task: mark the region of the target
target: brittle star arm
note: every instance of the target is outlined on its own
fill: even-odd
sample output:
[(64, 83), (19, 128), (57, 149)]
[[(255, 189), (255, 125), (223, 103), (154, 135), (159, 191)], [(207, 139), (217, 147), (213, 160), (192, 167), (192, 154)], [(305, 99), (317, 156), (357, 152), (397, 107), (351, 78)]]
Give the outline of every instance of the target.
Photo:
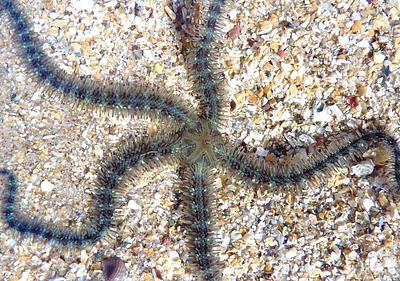
[(191, 250), (191, 262), (200, 270), (199, 279), (210, 281), (219, 280), (220, 275), (219, 264), (216, 259), (215, 252), (215, 242), (212, 236), (215, 227), (213, 223), (214, 214), (213, 213), (215, 201), (211, 190), (212, 184), (210, 177), (210, 169), (203, 157), (189, 166), (185, 167), (182, 179), (182, 185), (183, 199), (185, 203), (184, 219), (188, 229), (189, 239), (189, 243)]
[(219, 55), (215, 47), (217, 43), (216, 41), (222, 37), (221, 27), (221, 23), (225, 18), (222, 14), (232, 2), (229, 0), (212, 0), (208, 12), (208, 18), (201, 38), (198, 43), (198, 47), (194, 59), (193, 74), (196, 84), (196, 89), (199, 94), (201, 118), (206, 119), (214, 124), (219, 125), (225, 114), (224, 108), (225, 104), (225, 97), (221, 88), (221, 71), (218, 71), (215, 61)]
[(170, 117), (181, 122), (190, 123), (195, 115), (192, 109), (184, 104), (180, 99), (174, 98), (172, 94), (161, 88), (144, 85), (133, 84), (107, 85), (87, 79), (80, 79), (69, 75), (52, 63), (40, 46), (39, 42), (31, 30), (30, 24), (21, 10), (12, 0), (0, 0), (0, 13), (2, 9), (8, 14), (15, 32), (15, 36), (20, 46), (22, 52), (22, 56), (33, 74), (41, 81), (51, 88), (56, 90), (61, 93), (64, 97), (69, 99), (82, 105), (93, 105), (113, 109), (115, 113), (134, 115), (137, 111), (146, 113), (150, 110)]
[(29, 216), (23, 214), (15, 207), (18, 190), (16, 176), (10, 171), (4, 169), (0, 170), (0, 175), (5, 177), (6, 183), (5, 197), (2, 208), (3, 215), (8, 226), (22, 234), (29, 234), (49, 240), (67, 246), (83, 246), (98, 241), (112, 224), (112, 218), (117, 206), (120, 189), (120, 184), (127, 171), (147, 163), (152, 162), (154, 166), (162, 163), (161, 160), (171, 154), (175, 148), (178, 139), (175, 135), (170, 137), (161, 137), (133, 142), (123, 146), (120, 150), (112, 154), (110, 158), (104, 162), (98, 173), (97, 178), (98, 184), (91, 200), (92, 202), (88, 217), (82, 230), (76, 230), (65, 227), (56, 227), (50, 223), (43, 221), (38, 218), (31, 219)]
[(395, 138), (383, 132), (374, 132), (355, 137), (344, 137), (328, 146), (323, 152), (317, 152), (306, 159), (303, 159), (298, 163), (290, 165), (272, 165), (263, 160), (255, 159), (253, 155), (249, 155), (242, 151), (238, 146), (234, 147), (226, 147), (218, 152), (222, 163), (229, 167), (239, 171), (245, 178), (251, 179), (259, 183), (266, 183), (282, 185), (291, 185), (312, 180), (313, 176), (330, 168), (334, 169), (334, 164), (340, 164), (344, 165), (348, 164), (349, 160), (354, 160), (361, 157), (363, 153), (372, 145), (376, 145), (383, 144), (388, 147), (392, 154), (394, 180), (396, 185), (400, 186), (400, 151), (399, 146)]

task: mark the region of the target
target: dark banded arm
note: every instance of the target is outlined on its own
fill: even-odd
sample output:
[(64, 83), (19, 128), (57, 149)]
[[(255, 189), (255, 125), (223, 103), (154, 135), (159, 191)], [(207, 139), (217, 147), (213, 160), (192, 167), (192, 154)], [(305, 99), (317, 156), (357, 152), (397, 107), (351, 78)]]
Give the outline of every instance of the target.
[(70, 99), (74, 102), (78, 102), (84, 105), (93, 105), (114, 110), (114, 115), (119, 113), (126, 114), (135, 115), (137, 111), (151, 115), (150, 112), (162, 114), (181, 122), (188, 123), (192, 121), (196, 115), (193, 109), (181, 100), (166, 90), (160, 87), (154, 87), (140, 83), (112, 84), (108, 85), (87, 79), (80, 79), (67, 74), (53, 63), (49, 59), (42, 49), (40, 43), (32, 31), (30, 24), (21, 10), (12, 0), (0, 0), (0, 11), (7, 12), (11, 20), (11, 25), (13, 28), (25, 61), (34, 75), (49, 87), (61, 93), (64, 98)]
[(15, 200), (18, 192), (17, 179), (11, 171), (4, 169), (0, 170), (0, 175), (6, 178), (6, 184), (5, 197), (2, 206), (2, 213), (5, 220), (9, 227), (23, 234), (29, 234), (49, 240), (65, 246), (75, 246), (80, 247), (98, 241), (112, 224), (112, 218), (118, 202), (119, 195), (121, 192), (120, 184), (127, 171), (144, 165), (145, 170), (151, 162), (152, 167), (153, 166), (162, 164), (161, 160), (173, 152), (178, 138), (172, 137), (170, 138), (163, 138), (147, 139), (136, 142), (132, 142), (124, 146), (105, 161), (104, 162), (98, 173), (98, 185), (91, 199), (92, 206), (88, 213), (88, 219), (84, 224), (83, 230), (77, 230), (66, 227), (58, 227), (51, 223), (23, 214), (21, 210), (17, 210)]
[(238, 147), (232, 147), (221, 150), (219, 154), (224, 165), (238, 171), (244, 176), (259, 183), (270, 183), (280, 185), (290, 184), (289, 185), (311, 180), (313, 176), (319, 172), (323, 172), (325, 169), (334, 168), (334, 164), (348, 165), (349, 160), (354, 160), (361, 157), (363, 153), (372, 145), (377, 144), (385, 144), (391, 151), (393, 156), (394, 170), (394, 179), (400, 187), (400, 149), (394, 137), (381, 132), (373, 132), (361, 136), (343, 137), (335, 141), (321, 152), (317, 152), (306, 159), (302, 159), (298, 162), (291, 165), (272, 165), (262, 159), (257, 158), (252, 154), (247, 154)]

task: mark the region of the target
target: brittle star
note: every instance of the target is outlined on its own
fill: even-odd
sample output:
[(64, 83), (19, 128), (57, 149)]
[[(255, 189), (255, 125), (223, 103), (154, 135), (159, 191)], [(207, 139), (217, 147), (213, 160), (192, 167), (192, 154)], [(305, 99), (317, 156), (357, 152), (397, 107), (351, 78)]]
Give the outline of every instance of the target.
[(29, 234), (70, 247), (82, 247), (100, 240), (112, 224), (113, 215), (117, 207), (120, 184), (129, 170), (152, 162), (151, 166), (162, 165), (164, 159), (170, 155), (174, 156), (173, 160), (183, 167), (182, 186), (187, 212), (187, 220), (191, 222), (188, 226), (193, 262), (198, 268), (198, 277), (207, 280), (218, 280), (222, 278), (219, 261), (214, 248), (211, 208), (213, 192), (210, 171), (219, 166), (224, 166), (239, 172), (241, 176), (254, 182), (257, 189), (270, 187), (273, 191), (277, 186), (298, 186), (309, 183), (313, 180), (323, 180), (322, 172), (328, 172), (337, 165), (348, 164), (349, 160), (357, 158), (372, 144), (385, 144), (392, 152), (393, 182), (400, 185), (400, 152), (396, 139), (383, 131), (375, 131), (362, 134), (344, 137), (332, 143), (322, 152), (317, 152), (305, 159), (287, 166), (274, 165), (245, 153), (239, 145), (233, 146), (225, 138), (221, 132), (223, 121), (226, 117), (224, 96), (221, 87), (221, 76), (210, 61), (210, 57), (217, 54), (216, 39), (221, 33), (219, 24), (230, 4), (225, 0), (215, 0), (211, 3), (203, 33), (199, 41), (193, 68), (196, 90), (200, 99), (199, 107), (196, 112), (191, 110), (179, 99), (169, 97), (161, 88), (153, 89), (146, 86), (124, 85), (104, 85), (88, 80), (83, 80), (67, 75), (50, 62), (32, 33), (25, 16), (12, 0), (0, 0), (0, 11), (7, 13), (13, 24), (15, 33), (27, 64), (36, 77), (50, 88), (70, 99), (85, 104), (120, 110), (133, 116), (138, 110), (146, 113), (155, 112), (161, 117), (169, 117), (175, 129), (171, 133), (164, 136), (144, 138), (139, 141), (130, 141), (121, 147), (108, 158), (103, 161), (97, 175), (97, 192), (93, 196), (93, 204), (90, 214), (91, 221), (86, 223), (86, 227), (79, 231), (65, 227), (56, 227), (38, 218), (32, 219), (23, 215), (16, 208), (17, 180), (12, 171), (5, 169), (0, 169), (0, 174), (6, 178), (7, 193), (2, 206), (3, 216), (9, 227), (22, 234)]

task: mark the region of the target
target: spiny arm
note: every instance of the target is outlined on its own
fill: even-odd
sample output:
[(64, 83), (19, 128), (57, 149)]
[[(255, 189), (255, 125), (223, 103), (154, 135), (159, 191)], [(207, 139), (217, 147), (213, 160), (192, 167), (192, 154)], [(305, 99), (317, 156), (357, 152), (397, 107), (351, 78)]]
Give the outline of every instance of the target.
[(23, 55), (25, 61), (34, 75), (48, 86), (60, 92), (64, 97), (82, 105), (93, 105), (111, 109), (111, 113), (118, 113), (134, 115), (137, 111), (147, 113), (150, 111), (171, 117), (175, 120), (186, 123), (192, 121), (194, 114), (193, 110), (189, 107), (185, 106), (184, 102), (175, 97), (164, 89), (157, 87), (151, 87), (147, 85), (130, 84), (114, 85), (107, 85), (87, 79), (80, 79), (69, 75), (51, 62), (40, 46), (41, 45), (31, 30), (30, 24), (21, 10), (12, 0), (0, 0), (0, 12), (4, 11), (8, 14)]
[(178, 137), (174, 136), (161, 138), (147, 139), (136, 142), (130, 142), (108, 158), (103, 164), (98, 174), (98, 184), (94, 193), (91, 199), (91, 209), (89, 209), (89, 218), (86, 222), (82, 230), (78, 230), (65, 227), (58, 227), (48, 222), (27, 215), (23, 215), (20, 211), (16, 209), (16, 199), (18, 191), (17, 183), (17, 179), (11, 171), (3, 169), (0, 170), (0, 175), (6, 178), (6, 194), (2, 206), (2, 213), (9, 227), (22, 234), (28, 234), (67, 246), (75, 246), (80, 247), (98, 241), (110, 227), (113, 223), (112, 218), (122, 194), (121, 181), (124, 177), (127, 171), (131, 169), (147, 169), (154, 166), (164, 164), (160, 161), (171, 154), (175, 148)]
[(200, 99), (200, 106), (201, 118), (210, 121), (218, 126), (221, 124), (226, 114), (225, 110), (226, 104), (221, 75), (221, 72), (216, 65), (215, 61), (218, 57), (217, 42), (221, 35), (221, 23), (225, 18), (223, 12), (227, 10), (232, 3), (230, 0), (212, 0), (207, 14), (208, 16), (206, 24), (199, 41), (197, 50), (194, 58), (193, 75), (195, 82), (195, 87)]
[(270, 183), (279, 185), (286, 184), (290, 185), (310, 181), (319, 172), (329, 169), (334, 169), (334, 164), (348, 164), (349, 160), (354, 160), (361, 157), (364, 152), (373, 144), (385, 144), (391, 151), (393, 156), (394, 170), (394, 179), (400, 187), (400, 150), (394, 137), (382, 132), (373, 132), (355, 137), (343, 137), (329, 145), (324, 151), (315, 153), (308, 158), (290, 165), (272, 165), (261, 159), (254, 158), (254, 155), (247, 154), (237, 147), (227, 148), (219, 152), (222, 162), (226, 165), (240, 172), (245, 177), (260, 183)]
[(220, 280), (220, 276), (219, 265), (215, 255), (215, 243), (212, 234), (214, 229), (213, 222), (212, 206), (214, 203), (212, 194), (210, 190), (211, 185), (209, 177), (210, 172), (205, 161), (202, 159), (185, 169), (182, 181), (182, 190), (185, 203), (185, 223), (188, 228), (190, 249), (192, 249), (191, 254), (192, 263), (200, 270), (201, 274), (197, 276), (199, 280), (215, 281)]

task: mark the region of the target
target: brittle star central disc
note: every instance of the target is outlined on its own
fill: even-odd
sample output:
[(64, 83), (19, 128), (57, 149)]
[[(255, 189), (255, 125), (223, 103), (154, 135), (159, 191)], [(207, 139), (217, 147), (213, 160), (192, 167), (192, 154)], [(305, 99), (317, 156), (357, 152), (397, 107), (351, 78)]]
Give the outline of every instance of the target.
[(211, 164), (217, 162), (217, 149), (223, 145), (223, 140), (222, 136), (217, 132), (209, 122), (203, 120), (198, 123), (196, 127), (188, 129), (183, 135), (184, 145), (184, 152), (187, 157), (186, 162), (193, 163), (197, 162), (203, 158)]

